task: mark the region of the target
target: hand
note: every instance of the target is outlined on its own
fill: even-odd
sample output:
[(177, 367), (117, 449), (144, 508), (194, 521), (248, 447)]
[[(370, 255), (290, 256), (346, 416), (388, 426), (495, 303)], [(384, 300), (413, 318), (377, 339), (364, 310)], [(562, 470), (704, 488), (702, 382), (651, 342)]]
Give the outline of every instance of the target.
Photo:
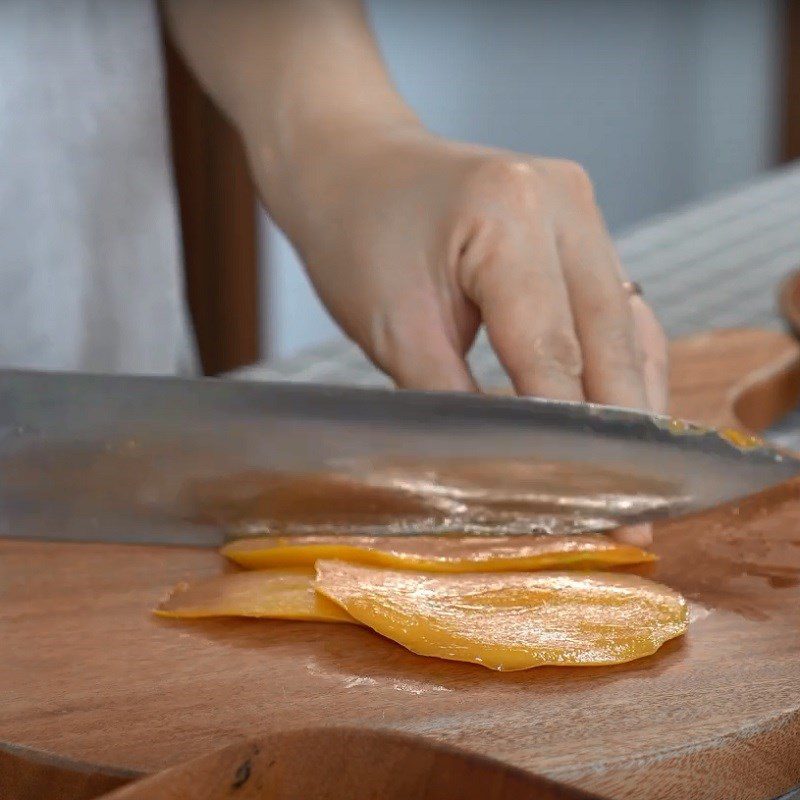
[(270, 212), (297, 247), (322, 298), (347, 333), (402, 387), (433, 389), (476, 389), (464, 358), (482, 321), (518, 393), (663, 410), (666, 402), (665, 341), (655, 318), (641, 299), (626, 297), (623, 273), (599, 213), (587, 175), (576, 164), (451, 143), (428, 134), (391, 84), (359, 0), (306, 0), (287, 4), (244, 0), (170, 0), (163, 4), (170, 33), (212, 97), (238, 128), (248, 152), (254, 180)]
[(482, 322), (486, 325), (490, 341), (518, 393), (558, 399), (581, 400), (662, 411), (666, 408), (666, 348), (664, 336), (650, 308), (638, 297), (629, 297), (623, 286), (624, 274), (595, 201), (589, 177), (577, 164), (452, 143), (415, 129), (359, 140), (357, 136), (327, 154), (311, 180), (298, 182), (299, 205), (281, 221), (298, 247), (317, 291), (344, 331), (403, 389), (473, 390), (477, 388), (464, 359)]
[(575, 164), (448, 142), (427, 133), (392, 85), (358, 0), (306, 0), (302, 3), (267, 3), (248, 0), (172, 0), (164, 5), (170, 31), (214, 99), (238, 127), (247, 148), (255, 181), (272, 215), (298, 248), (319, 294), (347, 333), (402, 387), (429, 389), (475, 389), (464, 358), (482, 321), (518, 393), (663, 410), (666, 397), (664, 339), (654, 317), (640, 299), (628, 299), (622, 285), (623, 274), (584, 171)]

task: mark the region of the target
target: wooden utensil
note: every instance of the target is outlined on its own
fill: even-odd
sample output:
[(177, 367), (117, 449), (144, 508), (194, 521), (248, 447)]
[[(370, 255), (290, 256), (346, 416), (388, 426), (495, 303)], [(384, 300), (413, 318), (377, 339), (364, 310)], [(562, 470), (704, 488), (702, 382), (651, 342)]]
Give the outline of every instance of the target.
[[(607, 798), (774, 798), (800, 782), (800, 479), (739, 502), (657, 526), (655, 550), (661, 559), (647, 574), (683, 592), (693, 604), (693, 622), (685, 638), (670, 643), (651, 659), (607, 669), (543, 669), (498, 675), (475, 666), (418, 657), (356, 626), (235, 620), (182, 623), (152, 618), (148, 611), (177, 580), (218, 573), (225, 565), (215, 553), (185, 548), (0, 541), (0, 798), (89, 798), (136, 778), (116, 798), (358, 797), (581, 797), (584, 792)], [(673, 413), (711, 424), (739, 424), (756, 431), (795, 404), (800, 390), (800, 347), (787, 335), (761, 331), (724, 331), (677, 341), (672, 346)]]

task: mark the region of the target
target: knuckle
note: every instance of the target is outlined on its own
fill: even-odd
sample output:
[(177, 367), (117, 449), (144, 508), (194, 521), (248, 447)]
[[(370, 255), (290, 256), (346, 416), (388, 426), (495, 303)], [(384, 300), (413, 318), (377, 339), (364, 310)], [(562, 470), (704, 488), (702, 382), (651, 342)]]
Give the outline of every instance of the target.
[(468, 189), (467, 194), (469, 201), (476, 210), (493, 216), (498, 211), (502, 213), (515, 212), (529, 214), (541, 204), (541, 195), (538, 175), (533, 166), (522, 158), (502, 157), (482, 158), (472, 169), (468, 179)]
[(524, 160), (507, 157), (484, 157), (470, 167), (458, 212), (468, 225), (468, 232), (459, 250), (458, 267), (463, 285), (473, 299), (494, 280), (498, 269), (502, 269), (526, 246), (525, 242), (545, 229), (547, 216), (544, 194), (541, 190), (541, 178), (532, 165)]
[(595, 205), (595, 193), (593, 183), (588, 173), (582, 165), (573, 161), (564, 160), (556, 162), (555, 171), (559, 182), (573, 200), (583, 205)]
[(536, 338), (533, 347), (536, 359), (537, 367), (553, 373), (561, 373), (576, 378), (582, 375), (584, 367), (583, 358), (580, 345), (574, 333), (560, 329), (554, 329)]

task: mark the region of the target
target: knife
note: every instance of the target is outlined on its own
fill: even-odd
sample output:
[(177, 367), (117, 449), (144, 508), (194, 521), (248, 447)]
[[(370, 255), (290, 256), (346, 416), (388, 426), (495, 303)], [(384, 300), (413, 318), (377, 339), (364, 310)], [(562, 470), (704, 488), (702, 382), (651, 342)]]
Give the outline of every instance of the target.
[[(694, 511), (747, 495), (800, 474), (800, 461), (757, 440), (728, 436), (677, 420), (613, 407), (535, 399), (209, 379), (109, 376), (0, 370), (0, 536), (27, 539), (216, 546), (232, 533), (277, 532), (287, 535), (322, 532), (511, 534), (571, 530), (595, 530)], [(351, 497), (352, 507), (342, 508), (342, 497)], [(289, 514), (281, 523), (276, 507)]]

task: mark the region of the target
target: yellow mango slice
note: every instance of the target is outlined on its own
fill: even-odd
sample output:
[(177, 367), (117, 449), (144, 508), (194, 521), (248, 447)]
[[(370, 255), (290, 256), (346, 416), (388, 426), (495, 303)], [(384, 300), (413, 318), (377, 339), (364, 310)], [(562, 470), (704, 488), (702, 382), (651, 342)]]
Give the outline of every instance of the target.
[(182, 582), (175, 587), (170, 594), (153, 612), (158, 616), (172, 618), (196, 618), (230, 616), (337, 622), (355, 622), (352, 618), (335, 603), (317, 593), (314, 588), (314, 570), (309, 568), (285, 568), (273, 570), (229, 573), (193, 583)]
[(409, 537), (332, 535), (311, 536), (299, 538), (271, 536), (237, 540), (222, 547), (221, 553), (234, 562), (248, 569), (314, 564), (319, 559), (336, 559), (372, 565), (437, 572), (510, 571), (562, 568), (602, 568), (653, 561), (655, 557), (643, 549), (615, 541), (603, 535), (582, 534), (574, 536), (489, 536), (471, 537), (414, 535)]
[(688, 623), (687, 603), (676, 591), (634, 575), (563, 572), (483, 573), (438, 575), (381, 569), (337, 561), (318, 561), (316, 590), (337, 603), (359, 621), (417, 654), (476, 663), (495, 670), (520, 670), (543, 665), (590, 666), (618, 664), (653, 654), (666, 641), (684, 633)]

